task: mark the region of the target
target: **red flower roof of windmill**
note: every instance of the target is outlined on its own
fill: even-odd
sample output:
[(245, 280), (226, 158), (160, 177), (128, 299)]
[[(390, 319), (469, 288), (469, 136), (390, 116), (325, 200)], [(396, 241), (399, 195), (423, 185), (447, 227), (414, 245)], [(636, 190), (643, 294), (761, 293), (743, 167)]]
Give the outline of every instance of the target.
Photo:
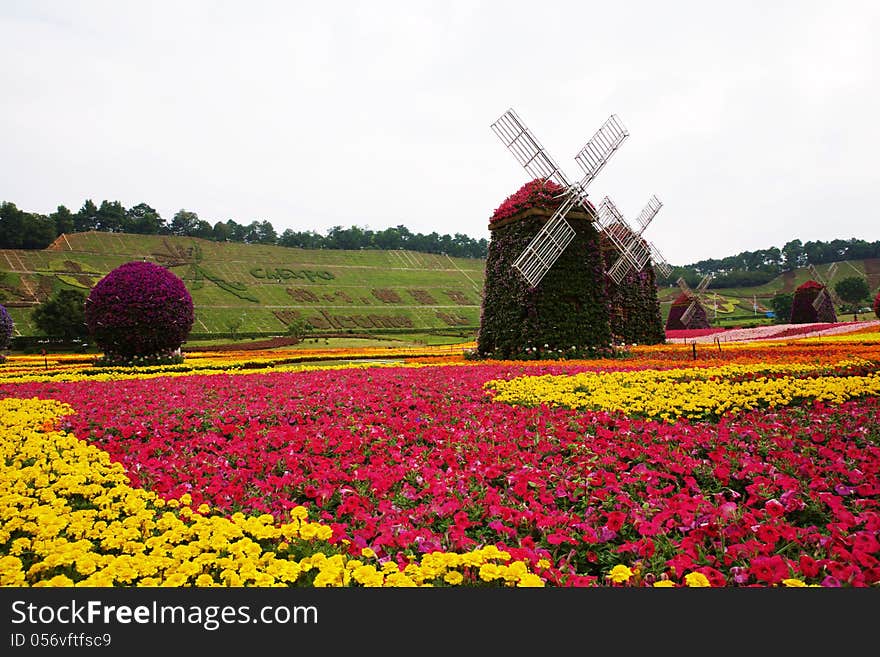
[(537, 178), (526, 183), (518, 190), (506, 198), (495, 211), (490, 219), (490, 224), (503, 220), (523, 210), (535, 207), (547, 207), (559, 202), (554, 198), (564, 189), (554, 181)]
[(808, 280), (797, 288), (797, 291), (803, 290), (814, 289), (821, 289), (825, 286), (813, 280)]
[(685, 305), (690, 303), (693, 298), (692, 295), (687, 292), (683, 292), (674, 300), (672, 305)]

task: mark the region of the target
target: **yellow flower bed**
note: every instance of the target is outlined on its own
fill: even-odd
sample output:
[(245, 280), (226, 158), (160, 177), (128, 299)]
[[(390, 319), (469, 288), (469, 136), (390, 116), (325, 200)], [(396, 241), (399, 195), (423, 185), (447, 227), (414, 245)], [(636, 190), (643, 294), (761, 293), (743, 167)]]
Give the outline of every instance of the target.
[(330, 527), (308, 520), (306, 508), (296, 507), (289, 522), (276, 526), (271, 515), (226, 517), (211, 514), (207, 504), (192, 510), (189, 495), (167, 502), (153, 493), (131, 487), (121, 465), (111, 461), (106, 453), (54, 427), (56, 417), (73, 412), (70, 407), (51, 400), (6, 398), (0, 404), (0, 586), (426, 586), (484, 582), (494, 586), (543, 586), (543, 580), (520, 561), (510, 561), (510, 555), (491, 546), (463, 554), (431, 553), (402, 569), (392, 562), (381, 563), (370, 550), (363, 550), (361, 560), (333, 552)]
[[(672, 422), (681, 417), (700, 419), (762, 407), (781, 407), (804, 400), (818, 400), (835, 404), (860, 396), (880, 394), (880, 374), (874, 373), (863, 376), (793, 376), (815, 371), (815, 366), (791, 364), (787, 365), (734, 365), (719, 367), (607, 372), (585, 372), (572, 375), (523, 376), (510, 380), (495, 380), (487, 382), (485, 386), (496, 391), (494, 399), (500, 402), (530, 406), (545, 404), (580, 409), (615, 411)], [(859, 365), (860, 361), (840, 361), (836, 368)], [(736, 380), (747, 376), (752, 377), (746, 380)]]

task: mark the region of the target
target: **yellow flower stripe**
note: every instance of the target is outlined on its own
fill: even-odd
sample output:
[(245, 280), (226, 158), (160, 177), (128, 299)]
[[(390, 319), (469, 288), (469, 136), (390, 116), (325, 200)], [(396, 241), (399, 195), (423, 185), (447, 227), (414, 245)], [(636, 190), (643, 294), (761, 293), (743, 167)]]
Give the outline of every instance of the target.
[(0, 404), (0, 586), (424, 586), (487, 583), (494, 586), (544, 586), (544, 581), (521, 561), (510, 561), (511, 555), (490, 546), (463, 554), (431, 553), (401, 569), (393, 562), (380, 563), (372, 551), (363, 551), (361, 560), (334, 553), (329, 526), (309, 521), (305, 507), (293, 508), (291, 521), (277, 526), (271, 515), (248, 516), (238, 513), (229, 518), (211, 514), (206, 504), (192, 510), (189, 495), (166, 501), (153, 493), (131, 487), (121, 465), (113, 462), (105, 452), (55, 428), (56, 417), (73, 412), (70, 407), (51, 400), (6, 398)]
[[(880, 374), (875, 372), (864, 376), (813, 376), (798, 378), (792, 375), (816, 372), (816, 366), (791, 364), (787, 365), (734, 365), (719, 367), (607, 372), (585, 372), (567, 376), (526, 376), (508, 380), (488, 381), (485, 386), (496, 391), (494, 399), (499, 402), (532, 406), (543, 404), (556, 405), (570, 408), (615, 411), (673, 422), (680, 417), (699, 419), (761, 407), (781, 407), (803, 400), (819, 400), (831, 403), (840, 403), (854, 397), (880, 394)], [(863, 364), (859, 361), (842, 361), (836, 364), (837, 368)], [(754, 379), (741, 381), (729, 380), (744, 375), (762, 375)]]

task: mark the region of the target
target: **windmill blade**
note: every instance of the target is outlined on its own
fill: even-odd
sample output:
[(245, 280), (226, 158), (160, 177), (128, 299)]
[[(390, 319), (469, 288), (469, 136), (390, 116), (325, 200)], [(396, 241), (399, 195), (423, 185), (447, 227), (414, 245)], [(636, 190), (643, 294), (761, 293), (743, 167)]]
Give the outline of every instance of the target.
[(574, 237), (575, 231), (565, 219), (565, 215), (569, 212), (575, 201), (572, 197), (568, 197), (544, 226), (540, 229), (517, 259), (513, 265), (534, 289)]
[(637, 236), (633, 236), (627, 245), (627, 249), (637, 270), (643, 269), (650, 259), (650, 251), (646, 241)]
[(599, 230), (604, 234), (631, 266), (637, 266), (636, 262), (629, 252), (629, 245), (633, 232), (626, 223), (622, 215), (610, 198), (605, 196), (594, 214), (595, 220)]
[(679, 277), (676, 282), (682, 291), (690, 294), (690, 289), (687, 283), (683, 277)]
[(680, 320), (686, 327), (694, 316), (698, 303), (695, 297), (691, 302), (687, 309), (681, 314)]
[(570, 188), (570, 184), (555, 161), (547, 154), (542, 145), (523, 123), (512, 108), (507, 110), (498, 120), (491, 125), (492, 129), (532, 178), (540, 178), (546, 180), (552, 180), (565, 188)]
[(576, 154), (575, 159), (585, 173), (584, 177), (579, 183), (580, 187), (584, 188), (592, 181), (629, 134), (617, 116), (612, 114), (580, 151)]
[(607, 273), (616, 284), (620, 285), (626, 276), (631, 271), (632, 266), (628, 259), (622, 254), (621, 254), (612, 266), (607, 272)]
[(617, 259), (607, 273), (619, 286), (631, 270), (641, 271), (650, 257), (649, 251), (647, 245), (637, 238), (635, 241), (630, 240), (624, 246)]
[(662, 207), (662, 202), (653, 194), (645, 207), (637, 217), (636, 221), (641, 227), (640, 233), (644, 231)]
[(819, 292), (814, 300), (813, 299), (812, 305), (815, 310), (818, 311), (822, 305), (825, 299), (827, 298), (829, 302), (833, 304), (833, 299), (826, 288), (824, 286)]
[(830, 265), (826, 271), (826, 284), (830, 283), (834, 276), (837, 271), (838, 266), (839, 265), (835, 262)]
[(660, 273), (664, 278), (668, 278), (672, 272), (672, 267), (654, 244), (648, 242), (648, 244), (651, 254), (652, 265), (655, 271)]
[(622, 214), (609, 196), (605, 196), (597, 209), (600, 225), (604, 230), (616, 224), (627, 226)]
[(710, 273), (705, 275), (696, 289), (696, 292), (698, 295), (705, 291), (715, 274)]
[(812, 278), (824, 286), (826, 284), (823, 278), (819, 273), (816, 267), (810, 263), (809, 268)]

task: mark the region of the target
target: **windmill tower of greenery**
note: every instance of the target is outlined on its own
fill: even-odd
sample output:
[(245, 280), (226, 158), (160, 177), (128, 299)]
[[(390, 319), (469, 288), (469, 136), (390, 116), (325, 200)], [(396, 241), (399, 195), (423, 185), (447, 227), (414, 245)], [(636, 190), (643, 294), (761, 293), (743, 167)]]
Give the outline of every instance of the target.
[(613, 341), (606, 276), (618, 275), (606, 266), (599, 234), (603, 234), (617, 255), (637, 271), (643, 267), (630, 230), (609, 230), (620, 218), (596, 208), (587, 198), (586, 188), (629, 134), (616, 116), (612, 115), (574, 157), (585, 174), (578, 182), (572, 183), (511, 108), (492, 125), (493, 130), (530, 176), (530, 181), (501, 204), (490, 220), (491, 241), (488, 249), (480, 329), (476, 340), (479, 355), (492, 358), (575, 357), (605, 353)]
[[(609, 225), (600, 235), (604, 262), (608, 270), (607, 287), (609, 297), (611, 329), (615, 341), (632, 344), (657, 344), (665, 342), (665, 334), (656, 282), (655, 269), (667, 278), (671, 272), (671, 267), (655, 246), (641, 236), (662, 207), (662, 202), (653, 195), (636, 219), (637, 230), (631, 229), (611, 199), (606, 196), (599, 208), (600, 213), (609, 213), (613, 218), (606, 221)], [(615, 246), (615, 242), (608, 238), (608, 231), (614, 231), (620, 238), (616, 241), (626, 243), (632, 258), (624, 257)], [(641, 266), (637, 269), (633, 264), (633, 260)]]

